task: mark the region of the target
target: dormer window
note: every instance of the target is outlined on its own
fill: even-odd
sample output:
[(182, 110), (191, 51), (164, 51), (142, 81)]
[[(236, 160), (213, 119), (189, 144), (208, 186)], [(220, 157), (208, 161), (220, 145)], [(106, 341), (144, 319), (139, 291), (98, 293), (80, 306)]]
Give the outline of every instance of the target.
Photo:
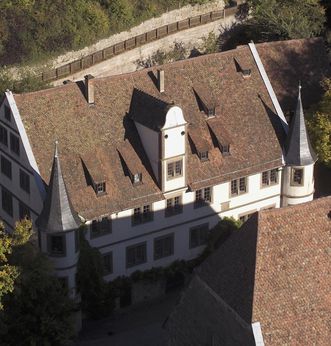
[(249, 78), (251, 75), (251, 69), (243, 69), (242, 72), (243, 78)]
[(106, 183), (104, 182), (99, 182), (101, 183), (96, 183), (95, 186), (95, 191), (98, 196), (102, 195), (106, 193)]
[(213, 108), (209, 108), (208, 107), (207, 112), (208, 117), (212, 117), (215, 116), (215, 107), (211, 107)]
[(225, 156), (230, 155), (230, 145), (228, 144), (223, 144), (225, 145), (220, 144), (220, 148), (223, 155)]
[(207, 161), (208, 159), (208, 151), (202, 151), (204, 152), (199, 152), (199, 157), (201, 161)]
[(134, 185), (137, 184), (141, 183), (142, 179), (142, 175), (141, 173), (137, 173), (133, 175), (132, 176), (132, 182)]

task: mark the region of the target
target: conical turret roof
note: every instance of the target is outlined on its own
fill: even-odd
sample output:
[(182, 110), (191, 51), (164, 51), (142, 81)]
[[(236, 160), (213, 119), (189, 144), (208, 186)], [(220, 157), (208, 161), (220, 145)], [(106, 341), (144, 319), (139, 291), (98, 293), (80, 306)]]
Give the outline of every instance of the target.
[(296, 166), (302, 166), (309, 165), (316, 162), (317, 158), (315, 153), (310, 143), (309, 137), (307, 131), (305, 123), (302, 103), (301, 96), (301, 85), (299, 85), (299, 90), (296, 111), (293, 119), (290, 126), (290, 130), (288, 136), (286, 148), (286, 155), (285, 160), (287, 165)]
[(72, 230), (77, 229), (80, 223), (78, 216), (71, 204), (62, 174), (61, 170), (59, 157), (58, 153), (57, 142), (56, 142), (53, 162), (51, 174), (46, 198), (44, 202), (44, 206), (42, 211), (36, 222), (37, 225), (40, 230), (50, 233)]

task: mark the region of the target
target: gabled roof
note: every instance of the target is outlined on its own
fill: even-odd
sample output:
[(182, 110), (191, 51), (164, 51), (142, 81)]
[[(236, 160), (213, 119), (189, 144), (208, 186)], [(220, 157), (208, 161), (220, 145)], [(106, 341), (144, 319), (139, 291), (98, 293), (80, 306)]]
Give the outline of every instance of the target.
[(77, 229), (80, 224), (79, 218), (73, 208), (65, 185), (61, 170), (57, 144), (56, 144), (50, 180), (49, 182), (47, 194), (42, 212), (36, 222), (40, 231), (52, 233)]
[(197, 273), (218, 295), (248, 323), (260, 322), (264, 343), (272, 345), (283, 345), (291, 341), (299, 345), (329, 345), (331, 336), (330, 322), (331, 308), (330, 290), (331, 278), (330, 234), (331, 226), (331, 196), (298, 205), (277, 209), (261, 211), (255, 214), (217, 250), (197, 269)]
[[(83, 217), (89, 219), (136, 207), (162, 199), (162, 193), (154, 176), (138, 133), (135, 123), (140, 123), (156, 131), (163, 126), (168, 108), (175, 105), (181, 108), (189, 127), (202, 128), (208, 142), (212, 144), (205, 116), (200, 111), (193, 88), (201, 83), (210, 89), (221, 108), (216, 113), (232, 140), (231, 155), (223, 159), (219, 148), (212, 148), (209, 152), (208, 161), (202, 163), (187, 142), (187, 182), (192, 190), (222, 183), (239, 177), (282, 166), (282, 144), (278, 141), (270, 116), (277, 118), (273, 105), (249, 48), (242, 47), (235, 50), (202, 56), (161, 66), (165, 74), (165, 91), (160, 93), (152, 77), (160, 67), (154, 67), (127, 74), (93, 79), (94, 93), (94, 106), (87, 103), (79, 83), (73, 83), (41, 91), (16, 95), (14, 97), (42, 177), (44, 181), (48, 181), (54, 141), (58, 139), (61, 144), (61, 156), (62, 172), (75, 210)], [(107, 194), (97, 197), (92, 187), (87, 184), (81, 158), (92, 152), (99, 152), (98, 159), (106, 174)], [(134, 187), (129, 178), (125, 176), (120, 156), (117, 149), (127, 139), (143, 165), (143, 183)], [(237, 57), (244, 63), (252, 68), (251, 77), (245, 80), (236, 70), (233, 58)]]
[(300, 166), (308, 165), (312, 164), (317, 160), (315, 152), (311, 146), (305, 123), (302, 103), (301, 98), (301, 86), (299, 86), (299, 90), (296, 111), (293, 119), (290, 125), (290, 129), (287, 142), (286, 149), (286, 153), (285, 160), (287, 165)]

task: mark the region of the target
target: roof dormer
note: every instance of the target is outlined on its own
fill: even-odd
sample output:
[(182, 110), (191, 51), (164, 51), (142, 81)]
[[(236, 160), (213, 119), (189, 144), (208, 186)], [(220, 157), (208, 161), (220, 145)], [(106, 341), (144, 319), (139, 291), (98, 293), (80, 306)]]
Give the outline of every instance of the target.
[(216, 112), (217, 104), (216, 99), (211, 92), (210, 89), (205, 86), (202, 86), (198, 85), (200, 86), (195, 86), (193, 90), (196, 97), (197, 101), (200, 111), (203, 111), (207, 116), (209, 118), (216, 116)]
[(251, 75), (251, 70), (250, 68), (239, 61), (238, 58), (234, 58), (234, 61), (236, 69), (237, 72), (241, 73), (243, 78), (246, 79), (250, 77)]
[(95, 192), (98, 197), (106, 194), (107, 190), (106, 189), (106, 174), (104, 173), (102, 165), (97, 155), (93, 152), (83, 156), (81, 158), (87, 184), (93, 188)]
[(204, 138), (200, 129), (190, 127), (189, 130), (189, 135), (190, 139), (194, 146), (195, 151), (201, 162), (202, 161), (208, 161), (209, 151), (210, 147), (208, 142), (206, 138)]
[(125, 140), (117, 149), (120, 155), (125, 173), (125, 174), (129, 176), (131, 181), (133, 185), (137, 185), (142, 183), (142, 164), (139, 158), (134, 150), (128, 141), (129, 140)]
[(221, 119), (210, 119), (212, 120), (208, 121), (208, 126), (212, 134), (213, 144), (219, 148), (223, 156), (227, 156), (230, 155), (231, 138), (225, 129), (225, 128), (220, 120)]

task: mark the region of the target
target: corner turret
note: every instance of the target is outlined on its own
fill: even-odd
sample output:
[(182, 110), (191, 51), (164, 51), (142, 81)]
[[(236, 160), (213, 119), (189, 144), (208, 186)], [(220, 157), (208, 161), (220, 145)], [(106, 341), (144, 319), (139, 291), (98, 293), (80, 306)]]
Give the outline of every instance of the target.
[(285, 164), (282, 191), (282, 206), (293, 205), (302, 203), (313, 200), (314, 186), (314, 176), (313, 178), (314, 165), (317, 159), (316, 155), (311, 145), (305, 124), (304, 115), (301, 97), (301, 85), (299, 85), (298, 97), (296, 111), (293, 119), (290, 125), (290, 128), (285, 149)]

